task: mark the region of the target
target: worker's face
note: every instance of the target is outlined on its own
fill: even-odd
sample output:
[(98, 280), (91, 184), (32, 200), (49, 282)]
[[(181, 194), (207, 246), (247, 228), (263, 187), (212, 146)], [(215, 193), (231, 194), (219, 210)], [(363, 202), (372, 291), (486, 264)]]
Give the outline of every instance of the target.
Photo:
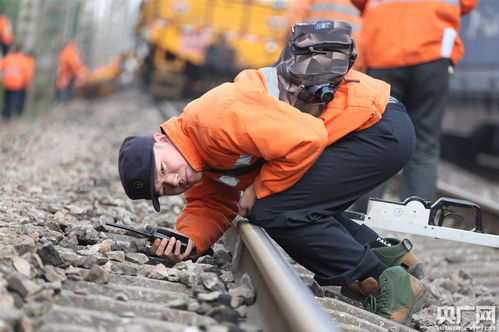
[(202, 172), (196, 171), (190, 166), (186, 160), (167, 136), (159, 133), (154, 135), (154, 149), (156, 170), (155, 185), (155, 189), (159, 196), (170, 195), (177, 195), (182, 193), (200, 181), (202, 177)]

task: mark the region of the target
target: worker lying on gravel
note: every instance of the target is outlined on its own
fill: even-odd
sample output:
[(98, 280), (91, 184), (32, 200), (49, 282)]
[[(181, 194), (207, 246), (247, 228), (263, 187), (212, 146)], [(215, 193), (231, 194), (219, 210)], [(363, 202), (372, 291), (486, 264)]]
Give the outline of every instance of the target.
[(414, 130), (403, 105), (391, 97), (389, 84), (349, 69), (356, 58), (349, 25), (339, 21), (319, 21), (315, 23), (296, 23), (288, 44), (275, 65), (258, 70), (244, 70), (230, 83), (224, 83), (188, 104), (180, 116), (171, 118), (160, 126), (161, 132), (151, 136), (132, 136), (125, 139), (119, 151), (119, 172), (126, 194), (133, 199), (151, 199), (155, 210), (160, 211), (158, 196), (184, 194), (186, 205), (176, 223), (176, 230), (192, 240), (184, 253), (180, 252), (180, 241), (155, 240), (153, 247), (154, 253), (173, 262), (189, 258), (193, 247), (201, 255), (223, 234), (237, 214), (248, 217), (251, 223), (262, 227), (295, 260), (315, 273), (315, 279), (321, 285), (345, 285), (365, 296), (364, 306), (369, 310), (398, 322), (407, 323), (411, 314), (421, 308), (429, 294), (428, 288), (406, 271), (422, 278), (422, 266), (410, 252), (412, 246), (409, 240), (384, 239), (365, 225), (359, 225), (342, 213), (362, 195), (397, 173), (409, 160), (414, 150)]

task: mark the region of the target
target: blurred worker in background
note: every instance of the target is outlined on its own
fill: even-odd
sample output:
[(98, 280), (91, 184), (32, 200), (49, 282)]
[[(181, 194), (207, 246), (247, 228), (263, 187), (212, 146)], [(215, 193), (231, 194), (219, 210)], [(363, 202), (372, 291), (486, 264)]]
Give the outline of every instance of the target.
[(407, 323), (411, 315), (422, 307), (429, 294), (429, 289), (417, 279), (424, 275), (422, 265), (410, 251), (410, 240), (385, 239), (365, 225), (359, 225), (343, 213), (348, 206), (369, 190), (396, 174), (409, 160), (414, 150), (414, 129), (403, 105), (389, 95), (390, 85), (350, 69), (356, 57), (348, 23), (325, 20), (311, 23), (295, 24), (290, 38), (278, 61), (271, 67), (242, 71), (233, 82), (220, 85), (188, 104), (180, 116), (171, 118), (160, 126), (161, 132), (151, 136), (133, 136), (125, 138), (119, 153), (119, 173), (125, 191), (131, 199), (151, 199), (155, 210), (160, 211), (158, 196), (184, 194), (186, 205), (176, 223), (176, 231), (190, 238), (186, 251), (180, 252), (180, 242), (174, 239), (157, 239), (153, 245), (154, 254), (176, 262), (191, 257), (194, 247), (198, 256), (202, 255), (224, 232), (237, 214), (247, 217), (251, 223), (260, 226), (295, 260), (315, 273), (315, 278), (320, 285), (340, 285), (364, 298), (364, 307), (377, 314), (401, 323)]
[(8, 17), (2, 14), (0, 14), (0, 44), (2, 52), (2, 55), (6, 55), (8, 52), (10, 45), (13, 43), (14, 37), (12, 26), (10, 21)]
[[(361, 11), (363, 26), (361, 33), (361, 50), (370, 76), (383, 80), (391, 85), (391, 95), (403, 103), (406, 107), (415, 127), (417, 140), (415, 154), (407, 166), (403, 169), (400, 182), (400, 200), (414, 195), (429, 200), (433, 200), (436, 192), (437, 174), (437, 166), (440, 154), (440, 142), (442, 118), (447, 99), (449, 80), (454, 66), (463, 55), (463, 46), (458, 34), (461, 16), (469, 12), (477, 6), (478, 0), (461, 0), (445, 1), (439, 0), (417, 1), (392, 0), (388, 1), (378, 0), (352, 0), (353, 4)], [(355, 204), (355, 209), (362, 212), (366, 210), (368, 197), (382, 197), (386, 183), (369, 193)]]
[[(361, 19), (359, 10), (352, 4), (350, 0), (295, 0), (292, 4), (289, 14), (289, 25), (297, 22), (301, 22), (313, 20), (327, 19), (344, 20), (351, 24), (353, 32), (352, 33), (352, 37), (358, 45), (359, 39), (359, 35), (361, 28)], [(353, 68), (356, 70), (364, 72), (365, 70), (365, 66), (362, 54), (358, 49), (358, 56)]]
[(56, 101), (63, 102), (69, 100), (73, 97), (73, 93), (74, 87), (82, 84), (86, 75), (87, 69), (82, 59), (75, 43), (71, 40), (69, 40), (59, 54), (58, 59), (56, 78)]
[(25, 102), (27, 84), (31, 79), (30, 68), (25, 55), (22, 53), (19, 45), (14, 45), (10, 53), (9, 53), (0, 61), (0, 70), (2, 74), (2, 82), (4, 89), (4, 102), (2, 111), (2, 115), (5, 120), (8, 120), (15, 113), (22, 114), (24, 108)]
[(24, 89), (21, 90), (21, 97), (22, 103), (21, 107), (19, 107), (18, 111), (18, 115), (21, 116), (23, 112), (29, 89), (31, 87), (36, 66), (36, 61), (32, 51), (26, 51), (28, 52), (24, 53), (25, 58), (26, 74), (26, 80), (24, 85)]

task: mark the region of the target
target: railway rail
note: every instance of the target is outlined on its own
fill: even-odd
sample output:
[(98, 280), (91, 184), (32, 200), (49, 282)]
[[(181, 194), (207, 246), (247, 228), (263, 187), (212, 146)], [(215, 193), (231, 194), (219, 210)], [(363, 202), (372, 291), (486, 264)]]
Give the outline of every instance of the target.
[(476, 194), (440, 180), (437, 185), (437, 196), (442, 197), (450, 197), (473, 202), (480, 206), (484, 223), (485, 231), (494, 234), (499, 234), (499, 202), (488, 199), (486, 199)]

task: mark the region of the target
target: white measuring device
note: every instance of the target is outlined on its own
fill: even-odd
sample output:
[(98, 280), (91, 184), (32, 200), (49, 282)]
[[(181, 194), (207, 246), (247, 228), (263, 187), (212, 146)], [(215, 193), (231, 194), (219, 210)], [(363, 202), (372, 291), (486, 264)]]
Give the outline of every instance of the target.
[[(370, 197), (366, 214), (350, 211), (345, 211), (346, 214), (359, 224), (363, 223), (370, 227), (375, 228), (424, 236), (428, 237), (444, 239), (492, 247), (499, 248), (499, 236), (491, 234), (484, 233), (480, 208), (477, 204), (469, 201), (442, 197), (434, 203), (424, 200), (418, 197), (413, 196), (408, 198), (402, 202), (397, 202), (373, 198)], [(450, 215), (463, 217), (448, 208), (451, 207), (459, 207), (472, 209), (475, 215), (475, 227), (471, 230), (465, 230), (452, 228), (443, 226), (444, 219)]]

